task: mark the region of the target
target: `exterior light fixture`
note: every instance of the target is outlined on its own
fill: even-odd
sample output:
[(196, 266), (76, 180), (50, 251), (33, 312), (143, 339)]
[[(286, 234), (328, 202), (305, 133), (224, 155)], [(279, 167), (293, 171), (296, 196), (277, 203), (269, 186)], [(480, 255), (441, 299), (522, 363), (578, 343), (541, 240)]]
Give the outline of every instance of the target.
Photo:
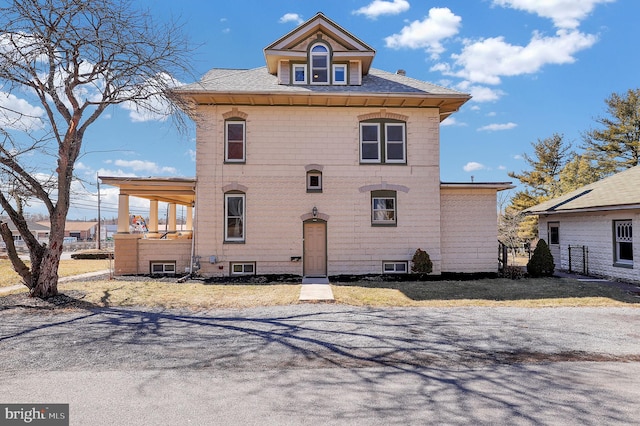
[(316, 218), (318, 214), (318, 210), (316, 206), (314, 206), (312, 210), (312, 215), (315, 219)]

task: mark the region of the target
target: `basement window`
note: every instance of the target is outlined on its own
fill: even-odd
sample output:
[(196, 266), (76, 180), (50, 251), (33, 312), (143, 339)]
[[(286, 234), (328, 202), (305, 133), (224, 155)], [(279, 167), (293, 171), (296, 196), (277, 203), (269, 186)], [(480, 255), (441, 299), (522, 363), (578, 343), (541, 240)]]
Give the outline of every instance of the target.
[(404, 261), (387, 261), (383, 263), (383, 274), (404, 274), (408, 273), (408, 262)]
[(241, 263), (231, 263), (230, 270), (232, 275), (255, 275), (255, 262), (245, 262)]
[(150, 271), (151, 275), (175, 275), (176, 271), (176, 262), (152, 261), (150, 264)]

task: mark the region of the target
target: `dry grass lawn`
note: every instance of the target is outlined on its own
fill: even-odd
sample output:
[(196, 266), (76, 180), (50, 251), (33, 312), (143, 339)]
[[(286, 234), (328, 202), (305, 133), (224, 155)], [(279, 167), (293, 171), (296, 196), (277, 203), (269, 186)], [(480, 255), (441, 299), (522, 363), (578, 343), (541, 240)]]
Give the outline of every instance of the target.
[[(60, 264), (59, 273), (59, 277), (64, 277), (102, 270), (108, 270), (110, 266), (109, 264), (109, 260), (75, 260), (62, 260)], [(0, 287), (12, 286), (21, 283), (21, 280), (19, 276), (13, 269), (10, 261), (6, 259), (0, 259)]]

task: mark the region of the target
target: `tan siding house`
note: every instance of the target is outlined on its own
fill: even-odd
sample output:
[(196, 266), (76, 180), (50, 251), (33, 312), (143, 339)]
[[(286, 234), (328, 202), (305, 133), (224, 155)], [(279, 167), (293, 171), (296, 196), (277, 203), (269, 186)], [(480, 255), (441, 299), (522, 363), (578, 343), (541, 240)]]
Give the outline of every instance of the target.
[[(197, 119), (195, 206), (193, 253), (199, 260), (199, 273), (206, 276), (245, 274), (288, 274), (324, 277), (343, 274), (407, 273), (413, 255), (418, 247), (428, 252), (434, 264), (433, 272), (494, 272), (498, 270), (496, 192), (511, 187), (509, 183), (440, 183), (440, 123), (468, 100), (469, 95), (371, 67), (375, 51), (320, 13), (264, 49), (266, 67), (247, 70), (212, 69), (199, 82), (178, 88), (175, 92), (194, 103)], [(145, 267), (140, 246), (136, 255), (138, 272)], [(128, 195), (121, 180), (107, 178)], [(118, 238), (116, 234), (116, 259), (118, 255)]]
[(548, 242), (554, 256), (555, 266), (558, 269), (617, 279), (629, 282), (640, 282), (640, 249), (633, 234), (633, 227), (640, 222), (640, 165), (576, 190), (565, 195), (530, 208), (525, 211), (539, 216), (539, 236)]

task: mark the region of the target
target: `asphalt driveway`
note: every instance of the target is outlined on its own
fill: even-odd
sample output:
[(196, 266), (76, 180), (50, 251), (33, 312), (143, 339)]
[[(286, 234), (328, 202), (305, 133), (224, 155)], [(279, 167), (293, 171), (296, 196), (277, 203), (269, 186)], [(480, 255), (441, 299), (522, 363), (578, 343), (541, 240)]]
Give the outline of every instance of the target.
[(640, 398), (640, 310), (633, 308), (573, 308), (527, 309), (508, 308), (400, 309), (361, 308), (337, 305), (315, 304), (204, 312), (107, 309), (59, 312), (17, 308), (0, 311), (1, 402), (69, 402), (72, 424), (383, 424), (436, 423), (461, 424), (627, 424), (640, 418), (637, 402)]

